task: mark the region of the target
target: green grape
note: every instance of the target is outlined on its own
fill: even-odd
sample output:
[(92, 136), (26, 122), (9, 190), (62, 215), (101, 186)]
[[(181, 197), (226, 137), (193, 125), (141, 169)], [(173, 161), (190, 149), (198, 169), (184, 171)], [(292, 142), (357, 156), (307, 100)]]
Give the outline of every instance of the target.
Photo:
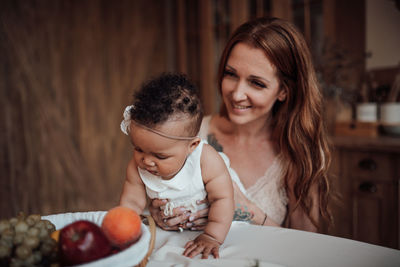
[(44, 256), (50, 256), (52, 252), (54, 248), (55, 250), (56, 245), (56, 241), (51, 238), (43, 240), (41, 246), (40, 245), (40, 250)]
[(15, 253), (18, 258), (24, 260), (28, 258), (32, 253), (32, 251), (30, 247), (23, 245), (21, 245), (16, 248)]
[(42, 255), (40, 251), (37, 250), (32, 253), (32, 254), (34, 258), (34, 262), (37, 263), (38, 263), (42, 261)]
[(45, 238), (49, 237), (49, 233), (47, 229), (43, 227), (41, 228), (40, 228), (38, 237), (39, 237), (40, 240), (47, 239)]
[(13, 240), (13, 244), (16, 245), (18, 245), (22, 244), (25, 238), (25, 234), (23, 233), (16, 233), (14, 236)]
[(31, 255), (27, 256), (29, 257), (24, 260), (24, 264), (27, 266), (33, 266), (37, 263), (39, 262), (35, 262), (36, 259), (34, 255), (33, 254), (32, 252)]
[(11, 247), (2, 245), (0, 245), (0, 259), (10, 257), (12, 252), (12, 251)]
[(0, 220), (0, 266), (51, 266), (56, 267), (61, 265), (53, 264), (58, 262), (57, 242), (51, 238), (50, 234), (55, 230), (54, 224), (47, 220), (42, 220), (40, 215), (36, 214), (27, 215), (20, 211), (17, 216), (4, 220)]
[(10, 219), (9, 220), (10, 225), (11, 223), (11, 226), (15, 226), (19, 220), (15, 217), (14, 217)]
[(41, 220), (41, 216), (37, 214), (32, 214), (28, 216), (25, 220), (28, 224), (29, 226), (33, 226), (34, 225), (39, 221)]
[(13, 229), (11, 228), (9, 229), (7, 229), (3, 231), (1, 236), (1, 240), (4, 240), (6, 242), (11, 242), (12, 245), (15, 233)]
[(4, 230), (12, 228), (11, 227), (11, 225), (9, 221), (4, 219), (0, 221), (0, 235)]
[(39, 228), (35, 227), (30, 227), (27, 232), (27, 236), (38, 237), (40, 232)]
[(10, 265), (10, 267), (20, 267), (24, 266), (23, 260), (15, 258), (11, 258)]
[(45, 226), (49, 233), (53, 233), (51, 232), (55, 231), (55, 225), (48, 220), (42, 220), (45, 222)]
[(26, 236), (23, 242), (23, 244), (31, 248), (32, 249), (34, 249), (38, 247), (40, 243), (40, 241), (38, 237), (36, 237)]
[(3, 246), (9, 247), (10, 249), (13, 248), (13, 239), (6, 239), (2, 237), (0, 240), (0, 245)]
[(24, 221), (19, 221), (15, 224), (14, 228), (16, 233), (26, 233), (28, 231), (29, 227), (29, 225)]
[(35, 227), (40, 228), (38, 229), (45, 228), (45, 222), (41, 220), (40, 220), (35, 223)]

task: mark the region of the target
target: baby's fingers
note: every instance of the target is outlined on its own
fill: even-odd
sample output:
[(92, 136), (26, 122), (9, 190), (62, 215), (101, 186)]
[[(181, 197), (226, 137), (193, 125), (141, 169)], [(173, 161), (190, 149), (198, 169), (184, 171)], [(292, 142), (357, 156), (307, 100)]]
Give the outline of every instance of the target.
[(208, 259), (208, 257), (212, 249), (211, 247), (205, 247), (202, 253), (202, 259)]
[(194, 244), (194, 241), (189, 241), (189, 243), (188, 241), (184, 247), (186, 249), (187, 248), (193, 244)]
[(189, 258), (193, 258), (194, 257), (202, 252), (204, 247), (198, 245), (194, 243), (190, 245), (189, 245), (184, 252), (183, 255), (189, 257)]
[(213, 247), (211, 250), (211, 252), (215, 259), (219, 258), (219, 248), (217, 247)]
[(183, 254), (185, 256), (189, 257), (189, 255), (195, 248), (196, 250), (197, 245), (193, 243), (195, 242), (192, 241), (188, 242), (185, 246), (185, 250)]

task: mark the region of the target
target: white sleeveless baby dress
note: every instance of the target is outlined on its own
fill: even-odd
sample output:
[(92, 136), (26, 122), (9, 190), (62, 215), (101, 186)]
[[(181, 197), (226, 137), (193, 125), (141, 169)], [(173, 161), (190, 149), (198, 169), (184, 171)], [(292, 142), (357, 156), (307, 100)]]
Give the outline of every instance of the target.
[(204, 143), (206, 141), (201, 140), (199, 144), (191, 154), (187, 158), (181, 170), (170, 180), (164, 180), (159, 176), (154, 175), (145, 170), (138, 168), (139, 175), (145, 185), (147, 194), (149, 198), (169, 199), (169, 202), (163, 207), (165, 216), (171, 216), (173, 208), (182, 206), (193, 212), (203, 209), (208, 206), (205, 204), (197, 205), (196, 200), (204, 200), (207, 195), (204, 185), (201, 172), (200, 160)]
[[(276, 157), (271, 165), (261, 177), (252, 185), (246, 189), (244, 187), (237, 174), (230, 166), (229, 158), (222, 152), (219, 152), (228, 168), (232, 179), (238, 186), (243, 193), (272, 219), (279, 224), (282, 225), (286, 216), (288, 200), (286, 191), (283, 182), (283, 178), (287, 167), (280, 156)], [(211, 120), (211, 116), (207, 116), (203, 118), (199, 136), (206, 140), (209, 133), (209, 125)]]

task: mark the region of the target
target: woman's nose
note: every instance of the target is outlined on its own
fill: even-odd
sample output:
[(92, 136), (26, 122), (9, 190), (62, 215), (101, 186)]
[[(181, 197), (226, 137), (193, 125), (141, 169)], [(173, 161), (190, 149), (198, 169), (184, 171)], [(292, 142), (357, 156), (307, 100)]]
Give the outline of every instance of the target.
[(238, 101), (245, 100), (246, 98), (246, 84), (244, 82), (240, 81), (236, 84), (236, 85), (232, 93), (233, 100)]
[(142, 160), (145, 165), (148, 166), (155, 166), (155, 162), (151, 159), (151, 157), (144, 156)]

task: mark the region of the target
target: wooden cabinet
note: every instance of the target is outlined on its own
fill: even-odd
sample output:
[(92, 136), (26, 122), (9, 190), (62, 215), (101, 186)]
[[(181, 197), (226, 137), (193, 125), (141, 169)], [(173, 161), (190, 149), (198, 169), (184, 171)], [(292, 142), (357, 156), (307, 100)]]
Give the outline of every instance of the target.
[(400, 168), (400, 138), (379, 137), (375, 138), (345, 137), (333, 137), (334, 151), (331, 174), (334, 186), (339, 194), (339, 199), (332, 206), (335, 223), (334, 227), (327, 232), (334, 235), (388, 247), (399, 248), (399, 190)]

